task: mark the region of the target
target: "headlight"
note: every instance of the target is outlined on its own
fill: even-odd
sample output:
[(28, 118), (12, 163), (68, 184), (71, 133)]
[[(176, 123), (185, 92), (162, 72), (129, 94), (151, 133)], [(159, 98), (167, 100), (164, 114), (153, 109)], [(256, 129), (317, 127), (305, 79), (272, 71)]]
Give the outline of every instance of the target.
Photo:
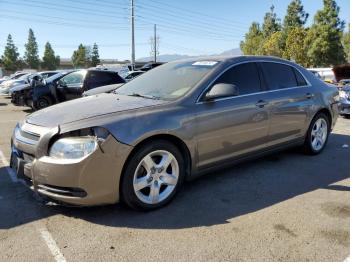
[(89, 155), (95, 151), (97, 147), (97, 141), (95, 137), (80, 137), (76, 138), (62, 138), (56, 141), (51, 147), (49, 154), (50, 157), (58, 159), (80, 159), (85, 157)]
[(343, 91), (339, 91), (339, 97), (341, 98), (348, 99), (349, 98), (349, 94), (347, 92)]

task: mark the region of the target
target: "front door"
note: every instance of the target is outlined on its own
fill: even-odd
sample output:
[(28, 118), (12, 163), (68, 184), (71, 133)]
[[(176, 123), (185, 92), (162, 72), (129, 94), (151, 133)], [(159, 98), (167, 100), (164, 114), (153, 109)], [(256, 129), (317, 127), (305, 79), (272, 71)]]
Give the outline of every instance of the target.
[(198, 168), (200, 169), (212, 164), (238, 156), (246, 153), (264, 148), (268, 133), (268, 127), (269, 123), (268, 110), (265, 105), (265, 95), (261, 88), (260, 78), (256, 63), (245, 63), (233, 67), (218, 78), (212, 86), (219, 83), (233, 84), (239, 89), (239, 95), (233, 97), (219, 98), (213, 101), (202, 101), (197, 104), (197, 117), (196, 121), (197, 133), (196, 139), (197, 143), (198, 161)]
[(81, 97), (83, 90), (84, 83), (86, 72), (85, 70), (83, 70), (79, 71), (73, 72), (63, 77), (59, 82), (57, 88), (57, 94), (60, 101), (65, 101)]

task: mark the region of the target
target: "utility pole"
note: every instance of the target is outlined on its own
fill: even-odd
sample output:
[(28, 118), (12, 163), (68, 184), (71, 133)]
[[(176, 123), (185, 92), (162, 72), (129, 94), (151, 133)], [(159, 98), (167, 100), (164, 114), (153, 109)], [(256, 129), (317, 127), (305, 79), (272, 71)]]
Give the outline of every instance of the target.
[(151, 58), (153, 55), (154, 61), (155, 62), (157, 62), (157, 56), (159, 53), (159, 36), (157, 36), (157, 26), (158, 25), (154, 24), (154, 36), (150, 38), (151, 50)]
[(133, 71), (135, 68), (135, 32), (134, 14), (134, 0), (131, 0), (131, 66)]
[(154, 61), (156, 64), (157, 60), (157, 26), (158, 25), (154, 24)]

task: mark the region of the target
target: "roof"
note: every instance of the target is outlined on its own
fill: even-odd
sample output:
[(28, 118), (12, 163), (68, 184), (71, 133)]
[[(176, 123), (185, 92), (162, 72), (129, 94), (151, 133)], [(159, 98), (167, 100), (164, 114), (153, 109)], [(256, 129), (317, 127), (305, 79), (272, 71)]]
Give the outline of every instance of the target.
[(274, 61), (278, 61), (282, 62), (293, 63), (292, 61), (286, 60), (278, 57), (270, 56), (251, 56), (242, 55), (238, 56), (203, 56), (199, 57), (189, 58), (178, 60), (176, 61), (187, 61), (189, 62), (194, 61), (192, 62), (199, 61), (209, 61), (228, 62), (249, 61), (261, 60)]

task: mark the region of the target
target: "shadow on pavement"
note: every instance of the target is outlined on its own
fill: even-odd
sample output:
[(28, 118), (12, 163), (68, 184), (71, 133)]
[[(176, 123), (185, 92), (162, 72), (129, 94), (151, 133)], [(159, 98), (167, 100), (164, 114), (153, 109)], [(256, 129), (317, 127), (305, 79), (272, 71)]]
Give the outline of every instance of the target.
[[(332, 134), (327, 147), (321, 155), (315, 156), (306, 156), (294, 150), (272, 155), (261, 159), (240, 164), (225, 170), (207, 175), (185, 184), (183, 189), (171, 203), (162, 209), (151, 212), (139, 212), (133, 211), (121, 205), (113, 205), (100, 207), (80, 208), (72, 208), (60, 206), (49, 206), (41, 204), (34, 200), (31, 192), (22, 186), (17, 186), (10, 185), (0, 192), (3, 199), (0, 199), (0, 229), (11, 228), (40, 219), (58, 214), (81, 219), (97, 224), (113, 227), (120, 227), (158, 229), (177, 229), (193, 227), (209, 226), (223, 224), (236, 217), (260, 210), (303, 194), (319, 189), (345, 191), (350, 191), (349, 187), (334, 184), (350, 177), (349, 162), (344, 159), (344, 155), (349, 155), (350, 149), (341, 146), (350, 143), (350, 136)], [(0, 174), (4, 173), (3, 167)]]

